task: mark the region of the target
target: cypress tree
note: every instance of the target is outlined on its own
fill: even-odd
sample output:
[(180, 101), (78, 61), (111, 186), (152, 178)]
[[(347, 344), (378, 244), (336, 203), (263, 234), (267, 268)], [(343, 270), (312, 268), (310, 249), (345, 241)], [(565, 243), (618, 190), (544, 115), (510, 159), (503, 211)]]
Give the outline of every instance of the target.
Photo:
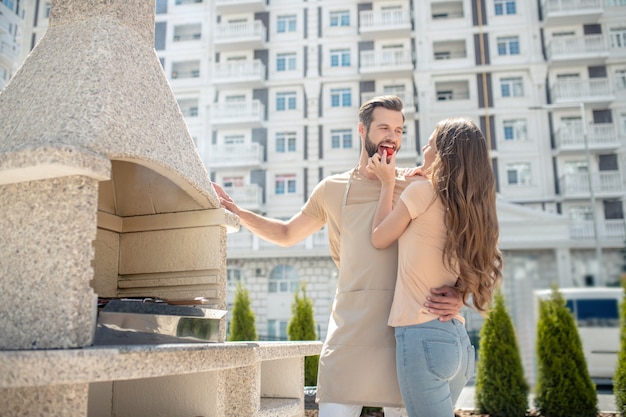
[[(617, 411), (622, 415), (626, 415), (626, 297), (624, 297), (620, 304), (620, 351), (618, 357), (617, 369), (613, 381), (613, 387)], [(626, 281), (622, 280), (622, 286), (626, 291)]]
[[(295, 294), (292, 306), (292, 316), (287, 328), (288, 335), (290, 341), (303, 340), (317, 340), (314, 317), (313, 303), (311, 299), (306, 296), (306, 285), (304, 282)], [(319, 359), (319, 355), (305, 357), (305, 386), (316, 386)], [(302, 295), (300, 298), (300, 291)]]
[(256, 341), (258, 338), (255, 326), (255, 316), (251, 308), (251, 303), (248, 291), (244, 288), (242, 284), (238, 282), (232, 313), (229, 341)]
[(596, 417), (598, 412), (595, 386), (590, 378), (580, 339), (573, 315), (566, 306), (563, 297), (555, 286), (549, 299), (540, 301), (539, 308), (539, 317), (537, 325), (537, 379), (535, 405), (544, 417)]
[(504, 297), (501, 292), (496, 292), (494, 299), (494, 305), (480, 331), (480, 358), (477, 364), (475, 395), (476, 406), (481, 414), (488, 414), (492, 417), (524, 417), (527, 411), (529, 387), (525, 379), (521, 358), (513, 325), (505, 306)]

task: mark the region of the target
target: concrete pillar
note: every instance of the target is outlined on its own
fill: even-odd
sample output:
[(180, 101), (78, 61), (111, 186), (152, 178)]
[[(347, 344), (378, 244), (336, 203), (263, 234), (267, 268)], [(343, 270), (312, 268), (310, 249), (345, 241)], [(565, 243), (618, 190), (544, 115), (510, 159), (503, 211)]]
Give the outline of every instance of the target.
[(0, 349), (46, 349), (84, 347), (91, 344), (95, 328), (96, 308), (96, 296), (89, 284), (93, 276), (92, 260), (94, 256), (93, 240), (96, 236), (96, 219), (98, 192), (98, 180), (81, 176), (68, 176), (59, 178), (0, 185), (0, 231), (0, 275), (2, 279), (2, 290), (0, 296)]

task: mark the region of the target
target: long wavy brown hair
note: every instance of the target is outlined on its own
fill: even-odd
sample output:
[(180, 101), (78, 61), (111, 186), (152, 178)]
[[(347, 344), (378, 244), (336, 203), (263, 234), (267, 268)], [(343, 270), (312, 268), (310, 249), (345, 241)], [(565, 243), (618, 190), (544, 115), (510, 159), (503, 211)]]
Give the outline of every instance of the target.
[(430, 175), (436, 194), (446, 208), (445, 221), (447, 237), (443, 255), (446, 267), (459, 272), (459, 279), (457, 285), (462, 294), (464, 303), (468, 306), (468, 299), (471, 294), (473, 304), (479, 312), (489, 311), (494, 292), (502, 278), (502, 255), (498, 248), (499, 230), (496, 207), (496, 196), (495, 179), (485, 138), (479, 128), (471, 120), (464, 118), (452, 118), (440, 121), (435, 127), (436, 143), (436, 154), (435, 159), (429, 169)]

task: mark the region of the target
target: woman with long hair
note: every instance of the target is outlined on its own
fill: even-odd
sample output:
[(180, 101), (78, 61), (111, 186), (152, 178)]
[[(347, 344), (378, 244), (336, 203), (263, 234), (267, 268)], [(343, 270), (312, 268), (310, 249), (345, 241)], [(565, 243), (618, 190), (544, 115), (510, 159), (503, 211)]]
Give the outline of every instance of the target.
[(403, 192), (396, 206), (391, 207), (395, 180), (395, 153), (389, 159), (375, 153), (368, 161), (368, 167), (382, 182), (378, 206), (373, 222), (371, 239), (374, 247), (384, 248), (399, 240), (398, 273), (388, 324), (394, 328), (396, 340), (396, 362), (400, 389), (410, 417), (453, 417), (454, 405), (467, 381), (474, 375), (475, 355), (466, 330), (463, 317), (458, 315), (451, 320), (443, 321), (423, 307), (428, 300), (429, 288), (442, 285), (456, 285), (466, 304), (483, 313), (489, 309), (495, 289), (502, 277), (502, 257), (498, 248), (499, 232), (496, 208), (495, 180), (485, 138), (480, 130), (471, 120), (464, 118), (444, 119), (438, 123), (423, 150), (422, 178), (409, 185)]

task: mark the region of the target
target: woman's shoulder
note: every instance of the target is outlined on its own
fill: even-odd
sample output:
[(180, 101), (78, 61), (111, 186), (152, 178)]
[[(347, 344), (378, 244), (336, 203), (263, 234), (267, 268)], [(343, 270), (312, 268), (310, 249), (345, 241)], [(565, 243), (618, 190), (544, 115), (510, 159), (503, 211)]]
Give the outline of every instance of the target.
[(423, 176), (416, 176), (412, 177), (406, 177), (407, 185), (407, 189), (421, 190), (426, 189), (432, 189), (432, 185), (429, 179)]

